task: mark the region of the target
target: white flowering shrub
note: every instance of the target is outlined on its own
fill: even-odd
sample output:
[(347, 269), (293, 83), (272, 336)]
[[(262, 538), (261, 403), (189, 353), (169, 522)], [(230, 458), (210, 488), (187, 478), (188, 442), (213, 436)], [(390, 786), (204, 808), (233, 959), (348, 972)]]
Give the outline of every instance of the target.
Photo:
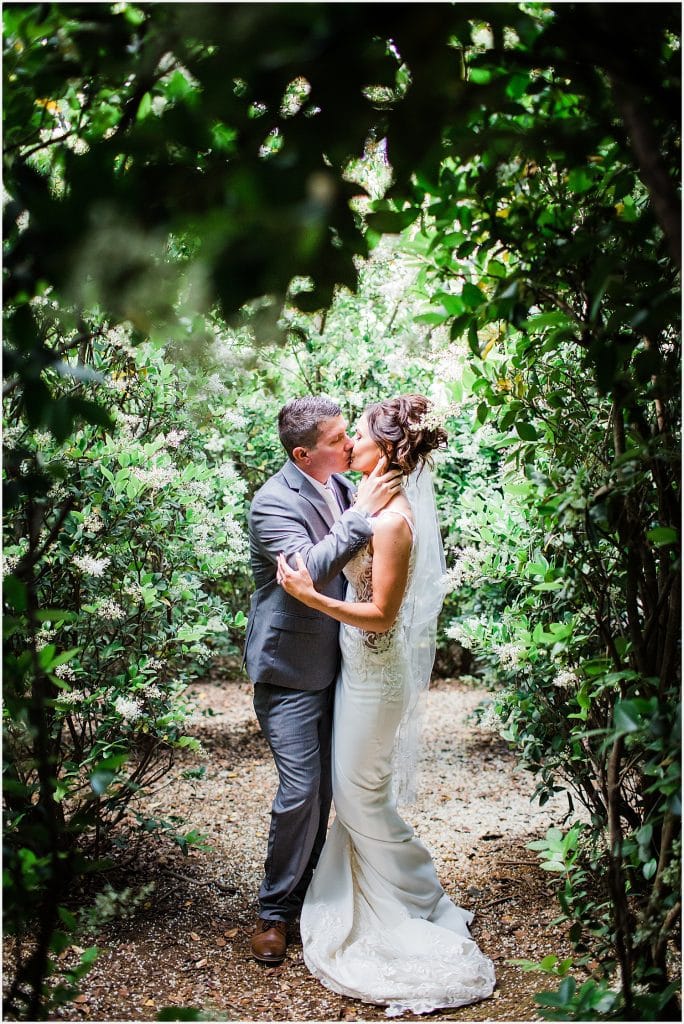
[[(96, 324), (90, 342), (91, 378), (73, 388), (79, 362), (64, 365), (63, 394), (106, 403), (115, 426), (85, 426), (60, 443), (51, 433), (36, 431), (14, 415), (11, 400), (7, 401), (5, 435), (7, 477), (44, 474), (43, 492), (6, 510), (4, 568), (9, 599), (29, 571), (34, 574), (39, 620), (35, 628), (35, 653), (52, 686), (46, 713), (57, 786), (55, 796), (66, 832), (80, 835), (81, 848), (100, 846), (111, 827), (122, 829), (125, 809), (138, 793), (169, 770), (175, 749), (199, 747), (184, 731), (194, 710), (186, 695), (187, 686), (215, 654), (235, 651), (244, 619), (244, 587), (230, 588), (231, 577), (246, 578), (248, 555), (244, 511), (246, 485), (230, 458), (231, 445), (205, 445), (208, 420), (212, 437), (220, 438), (224, 425), (239, 448), (234, 430), (238, 414), (212, 419), (213, 387), (205, 388), (206, 375), (174, 366), (150, 343), (132, 347), (128, 331)], [(12, 615), (6, 651), (5, 753), (13, 778), (11, 829), (32, 804), (37, 781), (34, 752), (35, 736), (20, 705), (31, 661), (31, 624), (22, 618), (19, 599)], [(47, 307), (45, 316), (59, 317), (59, 310)], [(39, 535), (30, 537), (32, 515)]]
[[(603, 468), (590, 449), (583, 452), (577, 425), (566, 406), (565, 422), (557, 424), (555, 438), (563, 438), (563, 458), (549, 457), (545, 449), (537, 445), (532, 456), (507, 413), (509, 397), (501, 406), (503, 414), (480, 422), (479, 379), (507, 396), (515, 389), (522, 395), (522, 377), (514, 383), (509, 356), (516, 349), (499, 343), (498, 350), (484, 352), (479, 361), (471, 359), (452, 388), (461, 400), (462, 422), (455, 441), (455, 466), (442, 472), (444, 518), (447, 525), (448, 585), (446, 637), (469, 651), (494, 692), (492, 702), (483, 710), (482, 721), (514, 746), (523, 764), (537, 775), (536, 795), (542, 804), (557, 792), (566, 790), (600, 814), (602, 803), (590, 779), (595, 770), (584, 745), (576, 743), (575, 733), (586, 728), (592, 703), (597, 719), (616, 694), (616, 677), (605, 668), (603, 674), (597, 667), (595, 609), (574, 579), (579, 563), (587, 559), (583, 537), (588, 490), (599, 488)], [(603, 582), (610, 600), (619, 600), (618, 587), (609, 578)], [(601, 427), (601, 406), (596, 399), (592, 408), (597, 432)], [(590, 402), (584, 399), (582, 411), (585, 416)]]

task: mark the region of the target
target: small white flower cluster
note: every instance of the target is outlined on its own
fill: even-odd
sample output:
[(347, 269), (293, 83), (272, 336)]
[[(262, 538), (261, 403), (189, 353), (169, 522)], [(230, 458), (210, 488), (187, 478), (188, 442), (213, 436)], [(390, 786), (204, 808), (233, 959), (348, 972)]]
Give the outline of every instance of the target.
[(226, 531), (231, 550), (230, 552), (231, 560), (230, 564), (234, 565), (246, 563), (249, 558), (249, 545), (248, 538), (239, 522), (235, 519), (231, 517), (227, 517), (221, 522)]
[(135, 348), (131, 342), (131, 331), (130, 327), (123, 324), (118, 324), (109, 328), (105, 335), (106, 341), (114, 347), (123, 351), (129, 355), (135, 354)]
[[(193, 645), (192, 656), (199, 664), (205, 664), (211, 660), (214, 655), (211, 649), (203, 643), (198, 643)], [(195, 709), (195, 705), (185, 705), (182, 710), (187, 715), (191, 714)]]
[[(281, 138), (281, 134), (279, 128), (275, 127), (268, 134), (264, 142), (260, 147), (257, 154), (262, 158), (266, 158), (274, 152), (274, 144), (278, 142)], [(261, 104), (256, 104), (257, 108), (261, 108)]]
[(368, 403), (368, 397), (362, 391), (350, 391), (345, 394), (345, 401), (351, 409), (357, 411), (363, 409)]
[(145, 698), (156, 699), (162, 699), (164, 695), (160, 688), (155, 684), (149, 684), (144, 686), (143, 694)]
[(86, 140), (71, 133), (65, 141), (65, 145), (75, 153), (78, 155), (83, 155), (88, 152), (90, 148)]
[(36, 649), (41, 650), (55, 637), (56, 633), (55, 629), (50, 628), (48, 624), (44, 624), (36, 634)]
[[(378, 286), (378, 290), (388, 304), (393, 305), (398, 301), (404, 299), (408, 288), (416, 279), (416, 269), (407, 260), (397, 259), (395, 254), (392, 264), (392, 272), (381, 278)], [(382, 260), (382, 251), (378, 255)]]
[(138, 436), (140, 429), (144, 423), (144, 418), (138, 415), (122, 413), (118, 412), (116, 419), (118, 428), (123, 439), (132, 439)]
[(472, 545), (466, 545), (459, 550), (453, 566), (448, 569), (444, 581), (449, 590), (456, 590), (465, 585), (474, 585), (483, 579), (482, 566), (489, 556), (487, 551)]
[(77, 569), (86, 575), (99, 577), (103, 576), (104, 572), (111, 560), (109, 557), (99, 559), (86, 555), (73, 557), (73, 562)]
[(143, 594), (143, 589), (137, 581), (127, 581), (122, 585), (121, 593), (134, 601), (141, 601)]
[(453, 640), (465, 649), (471, 649), (475, 641), (471, 634), (477, 630), (480, 625), (480, 621), (476, 618), (472, 617), (462, 622), (452, 622), (446, 630), (446, 636)]
[(3, 578), (8, 575), (12, 574), (16, 568), (20, 560), (21, 555), (3, 555), (2, 560), (2, 568)]
[(3, 444), (10, 446), (14, 445), (24, 433), (24, 429), (21, 425), (12, 425), (4, 426), (2, 431), (3, 439)]
[(311, 85), (303, 76), (299, 76), (287, 86), (284, 96), (281, 102), (280, 112), (283, 117), (289, 117), (293, 116), (300, 110), (311, 91)]
[(217, 432), (212, 432), (208, 437), (204, 443), (205, 450), (214, 454), (222, 453), (228, 443), (227, 439), (222, 436)]
[(176, 469), (172, 466), (153, 466), (148, 469), (141, 467), (137, 467), (131, 472), (133, 476), (147, 487), (153, 490), (158, 490), (166, 487), (176, 479), (177, 475)]
[(199, 557), (211, 557), (214, 552), (212, 541), (214, 533), (213, 525), (205, 521), (203, 522), (197, 522), (192, 524), (192, 535), (193, 547), (195, 554)]
[(67, 497), (68, 493), (66, 486), (60, 482), (51, 486), (48, 492), (48, 495), (55, 504), (60, 502)]
[(494, 39), (492, 31), (490, 27), (483, 23), (479, 23), (471, 22), (471, 39), (474, 47), (485, 49), (492, 49), (494, 45)]
[(33, 440), (35, 447), (39, 450), (43, 450), (55, 444), (52, 436), (49, 432), (41, 431), (33, 431)]
[(522, 652), (520, 647), (511, 641), (492, 645), (492, 651), (498, 657), (503, 668), (514, 668), (519, 666)]
[(167, 595), (168, 599), (173, 603), (182, 600), (184, 592), (191, 587), (199, 594), (202, 589), (202, 584), (200, 579), (197, 575), (188, 573), (182, 577), (177, 579), (169, 585)]
[[(213, 487), (211, 481), (205, 480), (196, 480), (188, 483), (185, 488), (186, 493), (203, 501), (211, 497), (213, 493)], [(202, 514), (206, 514), (206, 509), (203, 505), (198, 511)]]
[(96, 614), (100, 619), (116, 622), (123, 620), (126, 616), (124, 609), (116, 602), (109, 598), (104, 598), (97, 602), (96, 610)]
[(60, 306), (59, 302), (51, 296), (52, 289), (50, 287), (47, 294), (37, 295), (32, 298), (29, 303), (33, 308), (58, 310)]
[(137, 700), (119, 695), (114, 702), (114, 709), (126, 722), (133, 722), (140, 718), (143, 713), (143, 709), (141, 705)]
[(177, 449), (183, 440), (188, 436), (188, 432), (184, 430), (179, 430), (173, 429), (166, 434), (162, 434), (160, 439), (168, 448)]
[(211, 395), (218, 396), (222, 396), (228, 394), (228, 392), (218, 373), (212, 373), (204, 383), (204, 390)]
[(104, 523), (97, 512), (93, 511), (84, 518), (83, 527), (86, 531), (93, 533), (100, 533), (104, 528)]
[(560, 688), (574, 688), (579, 686), (581, 681), (575, 671), (571, 669), (564, 669), (559, 671), (553, 680), (553, 686)]
[(412, 431), (416, 432), (421, 429), (426, 430), (435, 430), (445, 425), (447, 418), (458, 415), (459, 411), (459, 406), (455, 403), (448, 403), (443, 405), (431, 404), (427, 410), (421, 417), (416, 425), (411, 427)]
[(436, 367), (436, 378), (441, 381), (461, 381), (468, 356), (468, 352), (465, 345), (458, 343), (454, 343), (449, 345), (445, 351), (439, 354), (439, 360)]
[(232, 409), (227, 409), (223, 415), (223, 422), (227, 425), (239, 430), (240, 429), (245, 429), (248, 425), (248, 421), (244, 415)]
[(54, 670), (54, 674), (59, 678), (66, 681), (73, 681), (76, 677), (73, 667), (68, 664), (63, 664), (58, 666)]
[(230, 483), (232, 492), (240, 494), (244, 494), (247, 488), (247, 482), (240, 476), (233, 463), (229, 461), (225, 461), (215, 466), (213, 470), (219, 480), (224, 483)]
[(76, 678), (76, 674), (71, 665), (58, 665), (54, 671), (55, 676), (59, 679), (62, 679), (69, 683), (73, 683)]
[(54, 141), (62, 141), (64, 136), (65, 128), (61, 125), (57, 125), (49, 129), (41, 129), (39, 132), (39, 137), (42, 142), (48, 144)]
[(499, 733), (503, 724), (500, 716), (494, 704), (490, 703), (479, 717), (477, 724), (479, 729), (490, 732)]
[(158, 658), (150, 657), (147, 661), (144, 667), (158, 672), (162, 671), (165, 667), (165, 662)]
[(73, 690), (59, 693), (58, 699), (61, 703), (73, 706), (82, 703), (85, 699), (84, 694), (79, 691)]
[(237, 340), (236, 336), (232, 334), (225, 334), (220, 336), (214, 336), (214, 340), (211, 349), (211, 357), (215, 366), (219, 367), (230, 366), (235, 360), (235, 352)]

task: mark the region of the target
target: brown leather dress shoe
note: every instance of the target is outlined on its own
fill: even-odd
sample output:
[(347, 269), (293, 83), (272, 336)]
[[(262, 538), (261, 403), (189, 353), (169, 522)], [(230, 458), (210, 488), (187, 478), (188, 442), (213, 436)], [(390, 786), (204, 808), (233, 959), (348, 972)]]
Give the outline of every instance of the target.
[(279, 964), (284, 960), (287, 946), (287, 922), (266, 920), (259, 918), (256, 930), (251, 939), (251, 947), (254, 958), (260, 962), (270, 964)]

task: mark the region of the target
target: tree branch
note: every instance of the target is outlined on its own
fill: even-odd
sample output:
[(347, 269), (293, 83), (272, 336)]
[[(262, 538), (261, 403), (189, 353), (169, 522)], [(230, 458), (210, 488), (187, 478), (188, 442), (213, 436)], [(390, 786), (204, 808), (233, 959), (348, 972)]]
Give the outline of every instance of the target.
[(671, 177), (660, 155), (661, 145), (652, 128), (652, 122), (637, 90), (632, 84), (613, 74), (608, 75), (616, 106), (622, 117), (638, 166), (641, 179), (649, 191), (655, 216), (666, 237), (669, 253), (675, 265), (681, 270), (681, 249), (682, 243), (681, 220), (681, 207), (675, 183)]

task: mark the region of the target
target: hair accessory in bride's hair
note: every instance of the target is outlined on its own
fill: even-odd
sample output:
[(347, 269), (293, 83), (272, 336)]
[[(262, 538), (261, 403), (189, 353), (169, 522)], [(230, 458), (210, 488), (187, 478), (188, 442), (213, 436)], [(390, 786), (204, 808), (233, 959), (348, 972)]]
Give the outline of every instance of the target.
[(431, 464), (431, 453), (446, 446), (447, 438), (446, 432), (440, 424), (433, 428), (422, 424), (422, 419), (429, 413), (431, 406), (430, 400), (421, 394), (407, 394), (379, 403), (374, 403), (365, 410), (365, 416), (371, 436), (387, 457), (390, 464), (398, 466), (406, 476), (426, 463)]
[(428, 406), (426, 410), (415, 425), (411, 425), (410, 429), (416, 432), (420, 430), (435, 431), (445, 428), (447, 419), (457, 414), (458, 408), (457, 403), (451, 403), (444, 405), (437, 405), (428, 401)]

